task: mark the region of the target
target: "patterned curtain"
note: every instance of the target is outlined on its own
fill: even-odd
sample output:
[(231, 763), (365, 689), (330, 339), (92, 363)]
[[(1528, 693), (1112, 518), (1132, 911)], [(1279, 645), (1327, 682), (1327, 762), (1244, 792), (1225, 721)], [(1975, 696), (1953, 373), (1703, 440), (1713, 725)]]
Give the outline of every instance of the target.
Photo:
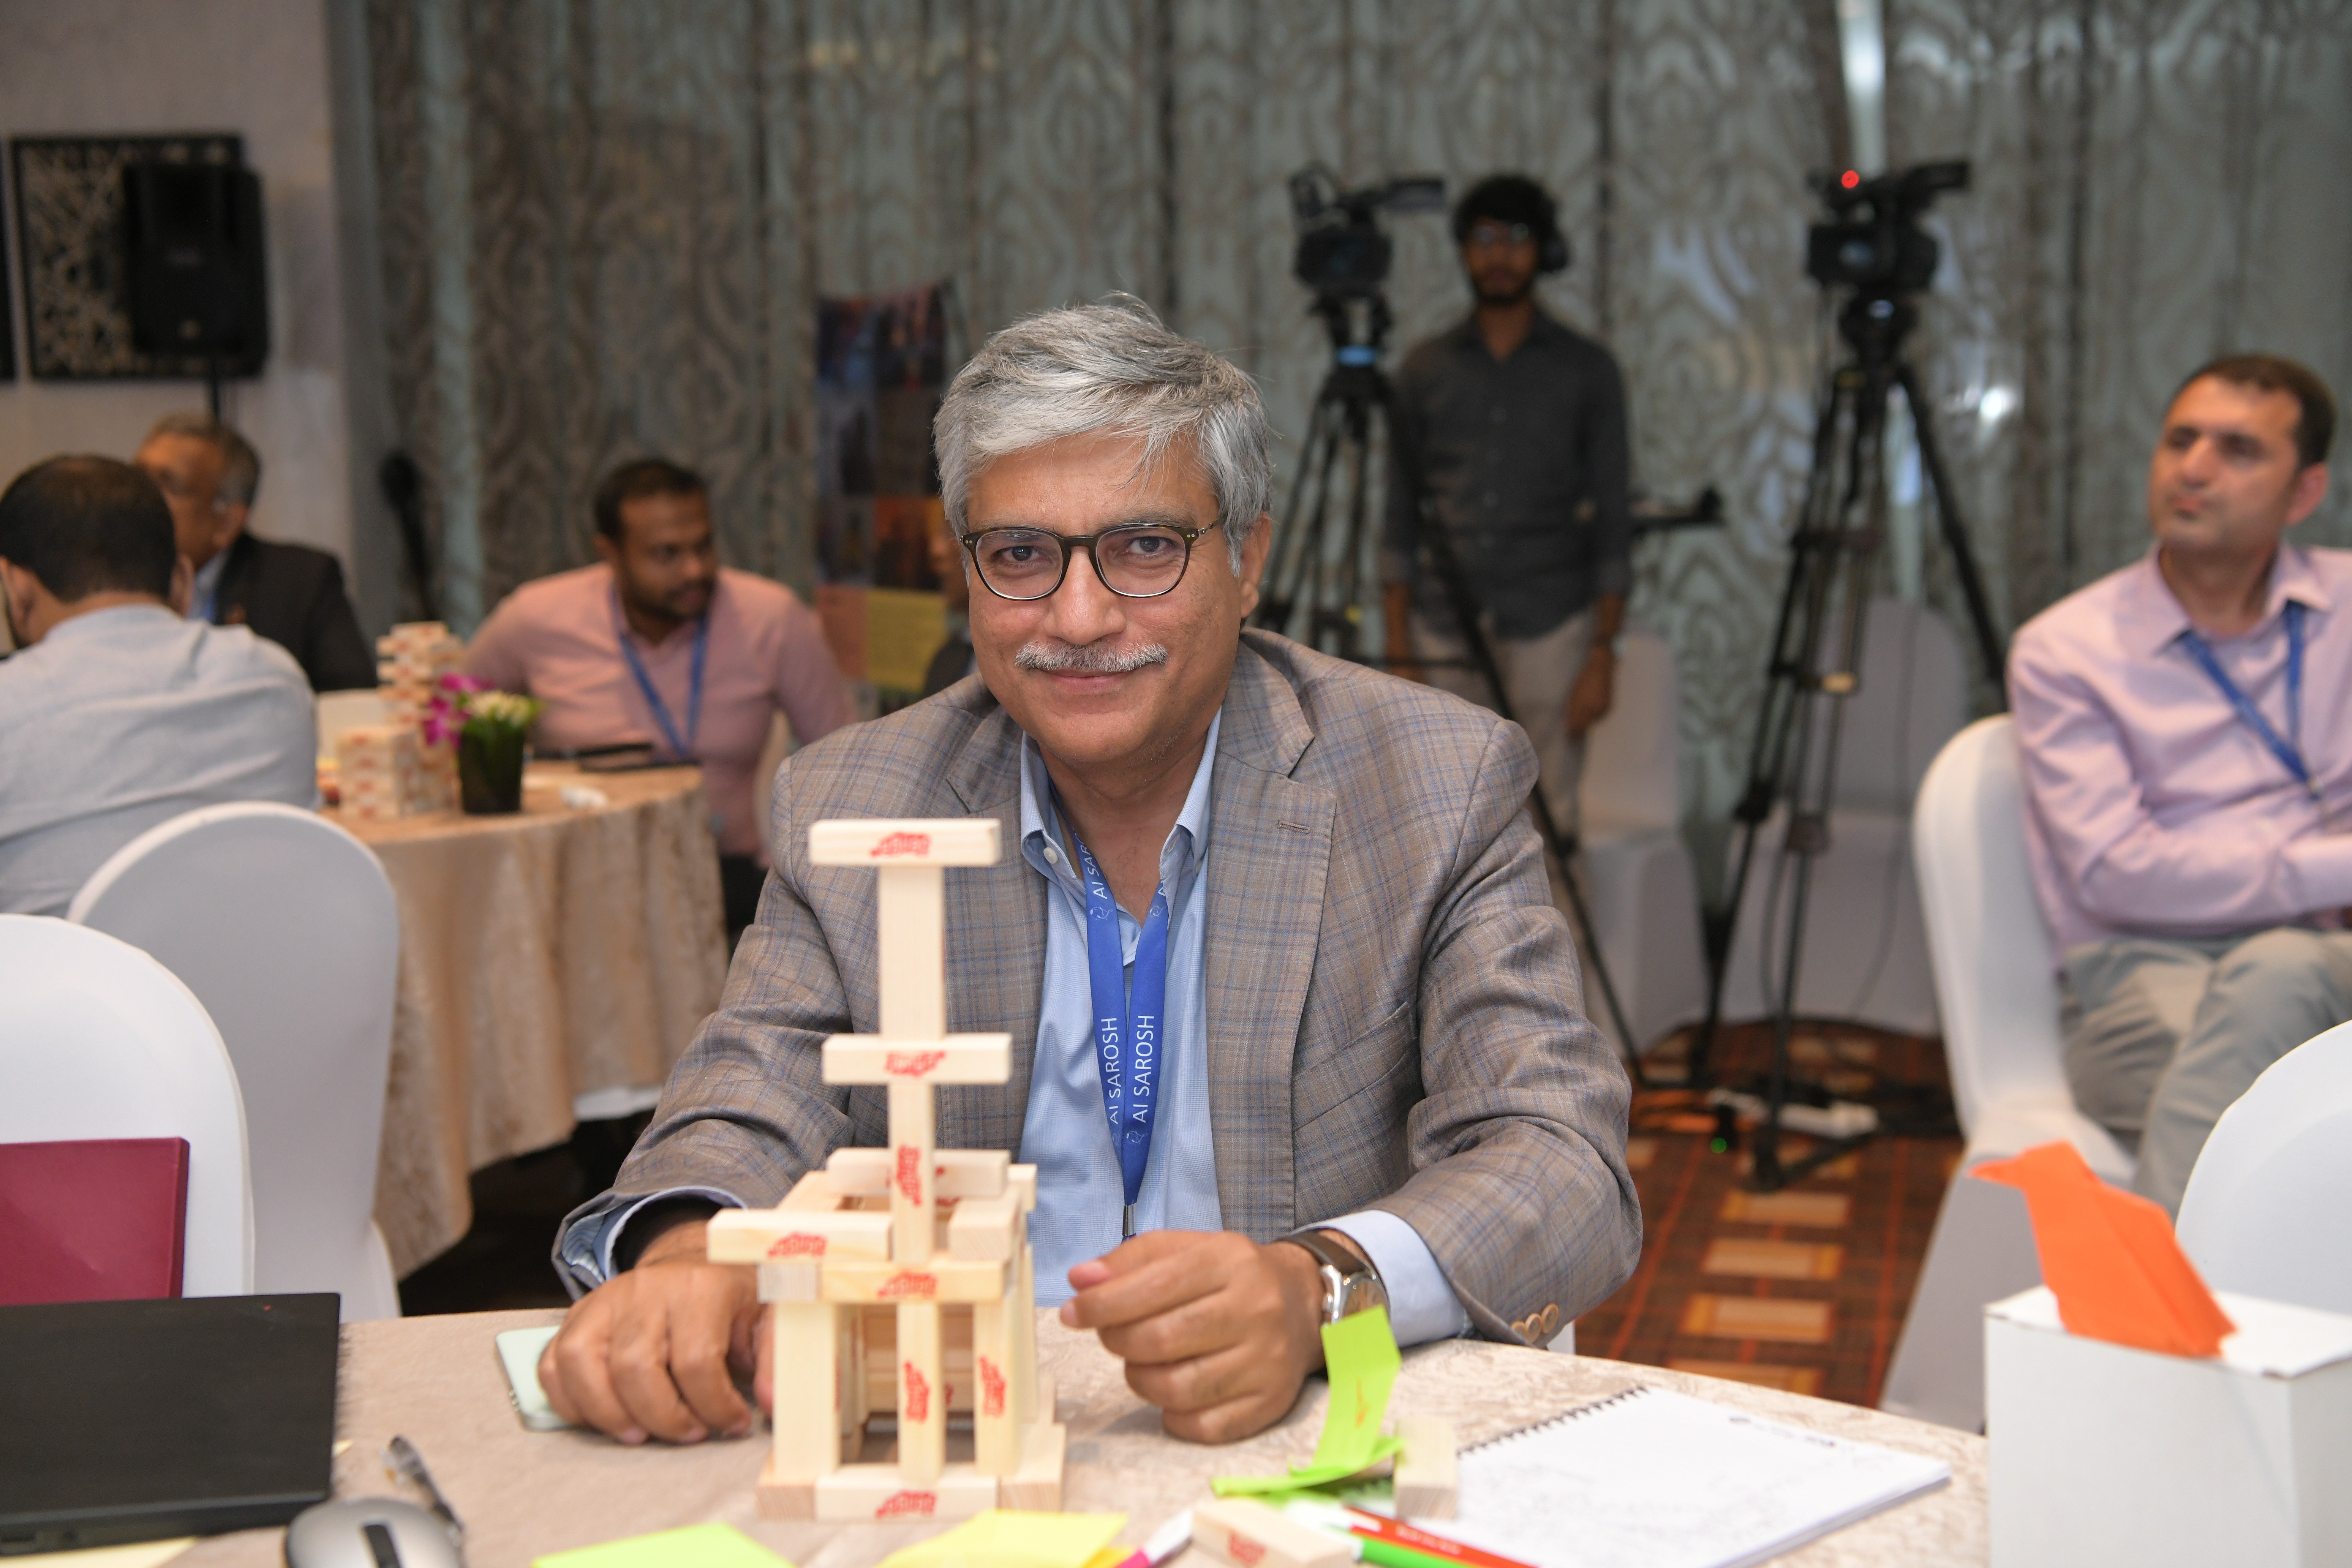
[[(1718, 485), (1730, 525), (1641, 543), (1634, 614), (1673, 640), (1682, 667), (1688, 813), (1719, 821), (1745, 773), (1750, 719), (1831, 342), (1801, 255), (1816, 205), (1804, 178), (1841, 156), (1845, 129), (1826, 0), (371, 0), (371, 37), (396, 407), (426, 476), (452, 616), (463, 628), (516, 582), (589, 558), (586, 494), (611, 462), (658, 449), (708, 472), (730, 559), (806, 587), (811, 580), (814, 302), (951, 279), (967, 344), (1020, 312), (1126, 289), (1260, 377), (1290, 466), (1329, 352), (1294, 281), (1286, 175), (1319, 160), (1348, 180), (1524, 169), (1559, 192), (1578, 259), (1546, 295), (1560, 316), (1612, 344), (1631, 385), (1637, 483), (1671, 500)], [(1948, 258), (1913, 348), (2002, 630), (2143, 549), (2142, 484), (2158, 415), (2181, 373), (2222, 348), (2282, 349), (2352, 391), (2352, 0), (1886, 0), (1895, 160), (1969, 157), (1976, 181), (1931, 215)], [(1467, 307), (1441, 219), (1399, 216), (1392, 293), (1400, 349)], [(1927, 544), (1924, 591), (1960, 626), (1948, 566)], [(2352, 542), (2340, 498), (2305, 536)]]

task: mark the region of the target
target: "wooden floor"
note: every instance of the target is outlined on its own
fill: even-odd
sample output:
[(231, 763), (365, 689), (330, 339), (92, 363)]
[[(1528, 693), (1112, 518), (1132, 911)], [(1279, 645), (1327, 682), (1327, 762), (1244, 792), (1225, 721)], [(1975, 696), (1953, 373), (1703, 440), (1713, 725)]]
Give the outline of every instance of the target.
[[(1643, 1259), (1629, 1284), (1576, 1324), (1580, 1352), (1670, 1367), (1874, 1406), (1946, 1186), (1963, 1146), (1958, 1135), (1879, 1137), (1775, 1194), (1752, 1192), (1745, 1129), (1721, 1149), (1715, 1121), (1680, 1094), (1638, 1095), (1629, 1155), (1645, 1218)], [(1944, 1084), (1938, 1043), (1835, 1026), (1801, 1028), (1792, 1052), (1801, 1072), (1829, 1079), (1842, 1093), (1863, 1094), (1874, 1083)], [(1721, 1078), (1736, 1085), (1765, 1065), (1769, 1037), (1759, 1026), (1729, 1031), (1718, 1058)], [(1784, 1143), (1784, 1161), (1812, 1146), (1794, 1137)]]

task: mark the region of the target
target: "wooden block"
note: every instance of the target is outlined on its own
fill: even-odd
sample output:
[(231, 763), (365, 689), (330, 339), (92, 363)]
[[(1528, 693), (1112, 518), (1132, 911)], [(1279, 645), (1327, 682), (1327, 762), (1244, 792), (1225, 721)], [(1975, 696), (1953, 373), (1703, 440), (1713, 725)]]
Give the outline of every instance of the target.
[(935, 1479), (919, 1484), (905, 1479), (895, 1466), (884, 1464), (845, 1465), (818, 1482), (814, 1489), (815, 1518), (824, 1522), (856, 1522), (905, 1519), (967, 1519), (998, 1506), (999, 1483), (995, 1478), (981, 1475), (971, 1464), (947, 1465)]
[(946, 1036), (944, 931), (944, 868), (937, 865), (883, 865), (877, 871), (877, 1033), (891, 1039), (932, 1041)]
[(1011, 1164), (1007, 1170), (1007, 1182), (1020, 1200), (1024, 1214), (1033, 1213), (1036, 1205), (1036, 1167), (1027, 1164)]
[(1056, 1423), (1037, 1422), (1024, 1429), (1020, 1467), (998, 1483), (998, 1507), (1015, 1510), (1054, 1512), (1061, 1510), (1067, 1429)]
[(813, 824), (808, 834), (811, 863), (824, 866), (920, 865), (937, 867), (993, 865), (1001, 858), (999, 824), (993, 817), (940, 819), (836, 819)]
[(816, 1517), (816, 1484), (813, 1481), (793, 1481), (775, 1474), (775, 1459), (772, 1452), (766, 1462), (755, 1489), (756, 1504), (761, 1517), (772, 1520), (814, 1521)]
[(771, 1307), (770, 1338), (773, 1447), (768, 1472), (782, 1484), (813, 1482), (838, 1467), (841, 1456), (838, 1408), (840, 1390), (836, 1362), (839, 1348), (835, 1309), (823, 1303), (780, 1303)]
[(947, 1389), (943, 1365), (940, 1308), (934, 1301), (902, 1305), (898, 1313), (897, 1352), (899, 1368), (897, 1472), (910, 1484), (932, 1481), (940, 1476), (945, 1457)]
[[(1034, 1167), (1011, 1167), (1009, 1155), (1002, 1151), (934, 1150), (935, 1197), (958, 1200), (995, 1196), (1008, 1190), (1008, 1172), (1028, 1172), (1028, 1199), (1024, 1211), (1034, 1210)], [(835, 1196), (884, 1196), (889, 1192), (893, 1163), (891, 1151), (885, 1149), (846, 1148), (835, 1151), (823, 1175)]]
[(812, 1171), (803, 1174), (777, 1206), (783, 1209), (798, 1211), (832, 1211), (839, 1208), (838, 1194), (834, 1193), (821, 1173)]
[(1338, 1538), (1294, 1521), (1267, 1505), (1243, 1497), (1196, 1505), (1193, 1513), (1193, 1543), (1223, 1562), (1246, 1568), (1342, 1568), (1355, 1561), (1349, 1545)]
[(1396, 1512), (1407, 1518), (1446, 1520), (1455, 1516), (1457, 1496), (1455, 1440), (1451, 1422), (1433, 1417), (1409, 1417), (1399, 1420), (1396, 1431), (1405, 1446), (1395, 1462), (1393, 1484)]
[(999, 1263), (937, 1258), (916, 1264), (842, 1258), (828, 1261), (823, 1270), (821, 1289), (825, 1301), (886, 1305), (919, 1302), (974, 1302), (1001, 1300), (1004, 1294), (1006, 1265)]
[(887, 1088), (888, 1128), (893, 1155), (889, 1213), (893, 1258), (910, 1266), (928, 1262), (934, 1249), (936, 1215), (935, 1092), (929, 1084), (893, 1081)]
[(947, 1222), (950, 1257), (962, 1260), (1009, 1262), (1018, 1255), (1023, 1238), (1023, 1218), (1016, 1196), (1009, 1193), (993, 1198), (960, 1200)]
[(1012, 1385), (1017, 1368), (1013, 1348), (1011, 1318), (1006, 1303), (1002, 1300), (975, 1303), (971, 1309), (974, 1456), (978, 1469), (992, 1476), (1009, 1477), (1017, 1472), (1021, 1457), (1020, 1426)]
[[(821, 1062), (822, 1080), (828, 1084), (1001, 1084), (1009, 1080), (1011, 1067), (1009, 1034), (964, 1034), (929, 1038), (845, 1035), (830, 1037), (824, 1044)], [(1000, 1171), (1010, 1157), (997, 1151)]]
[(1034, 1381), (1034, 1395), (1040, 1421), (1058, 1422), (1057, 1386), (1053, 1373), (1049, 1372), (1039, 1372)]
[(837, 1312), (837, 1401), (841, 1413), (840, 1436), (843, 1461), (851, 1463), (861, 1457), (866, 1421), (874, 1406), (868, 1402), (866, 1380), (866, 1312), (863, 1309)]
[(814, 1302), (821, 1300), (821, 1268), (815, 1262), (762, 1263), (758, 1266), (758, 1300), (767, 1304), (784, 1302)]
[(1034, 1252), (1025, 1238), (1018, 1255), (1010, 1265), (1012, 1330), (1017, 1421), (1024, 1426), (1034, 1421), (1055, 1421), (1057, 1417), (1049, 1378), (1040, 1373), (1036, 1355), (1036, 1323), (1034, 1286)]
[(731, 1209), (712, 1215), (706, 1236), (710, 1262), (730, 1264), (806, 1261), (842, 1256), (882, 1259), (891, 1257), (891, 1215), (854, 1210)]

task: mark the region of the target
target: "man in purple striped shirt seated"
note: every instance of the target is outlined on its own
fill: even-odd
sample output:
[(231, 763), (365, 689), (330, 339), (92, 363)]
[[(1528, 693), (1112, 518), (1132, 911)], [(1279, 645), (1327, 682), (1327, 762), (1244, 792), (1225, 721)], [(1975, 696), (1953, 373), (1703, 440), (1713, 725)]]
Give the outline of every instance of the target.
[(2016, 634), (2008, 676), (2030, 799), (2030, 848), (2039, 898), (2063, 959), (2066, 1069), (2079, 1107), (2138, 1151), (2137, 1190), (2176, 1212), (2193, 1165), (2218, 1118), (2279, 1057), (2352, 1015), (2352, 552), (2290, 545), (2284, 536), (2325, 499), (2336, 405), (2322, 380), (2293, 361), (2251, 353), (2217, 360), (2189, 376), (2168, 408), (2151, 466), (2147, 506), (2156, 544), (2143, 559), (2062, 600)]

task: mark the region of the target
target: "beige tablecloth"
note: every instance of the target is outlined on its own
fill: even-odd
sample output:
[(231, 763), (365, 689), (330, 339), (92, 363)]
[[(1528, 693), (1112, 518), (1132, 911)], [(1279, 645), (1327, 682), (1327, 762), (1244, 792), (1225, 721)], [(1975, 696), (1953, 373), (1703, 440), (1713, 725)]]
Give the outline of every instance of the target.
[[(573, 1100), (593, 1090), (657, 1087), (719, 994), (727, 963), (716, 852), (698, 771), (689, 767), (600, 775), (534, 766), (520, 816), (468, 817), (452, 812), (383, 822), (340, 821), (378, 854), (396, 895), (402, 931), (396, 1016), (375, 1207), (397, 1273), (404, 1274), (461, 1239), (472, 1222), (468, 1173), (490, 1163), (564, 1141), (574, 1124)], [(610, 804), (583, 810), (562, 805), (559, 789), (568, 783), (602, 790)]]
[[(939, 1522), (834, 1526), (761, 1521), (751, 1494), (768, 1438), (633, 1449), (583, 1432), (527, 1433), (512, 1410), (492, 1347), (497, 1331), (556, 1321), (560, 1312), (544, 1310), (346, 1324), (336, 1434), (350, 1444), (334, 1464), (339, 1496), (396, 1494), (379, 1456), (395, 1433), (416, 1445), (467, 1531), (467, 1568), (521, 1568), (541, 1554), (709, 1520), (732, 1523), (803, 1568), (869, 1568), (894, 1549), (947, 1528)], [(1391, 1405), (1398, 1415), (1446, 1415), (1463, 1443), (1481, 1441), (1639, 1384), (1652, 1384), (1813, 1429), (1937, 1458), (1952, 1467), (1952, 1483), (1774, 1561), (1804, 1568), (1897, 1568), (1916, 1564), (1982, 1564), (1988, 1561), (1987, 1446), (1983, 1438), (1862, 1408), (1644, 1366), (1456, 1340), (1409, 1351)], [(1318, 1380), (1285, 1421), (1245, 1444), (1207, 1448), (1166, 1437), (1157, 1411), (1137, 1401), (1094, 1335), (1065, 1330), (1049, 1311), (1040, 1313), (1040, 1362), (1058, 1378), (1060, 1415), (1070, 1428), (1065, 1508), (1129, 1514), (1120, 1540), (1135, 1546), (1175, 1511), (1206, 1500), (1213, 1475), (1274, 1471), (1311, 1453), (1328, 1397)], [(173, 1568), (280, 1568), (282, 1531), (252, 1531), (198, 1542)], [(1215, 1560), (1196, 1548), (1175, 1561), (1182, 1568), (1210, 1568)]]

